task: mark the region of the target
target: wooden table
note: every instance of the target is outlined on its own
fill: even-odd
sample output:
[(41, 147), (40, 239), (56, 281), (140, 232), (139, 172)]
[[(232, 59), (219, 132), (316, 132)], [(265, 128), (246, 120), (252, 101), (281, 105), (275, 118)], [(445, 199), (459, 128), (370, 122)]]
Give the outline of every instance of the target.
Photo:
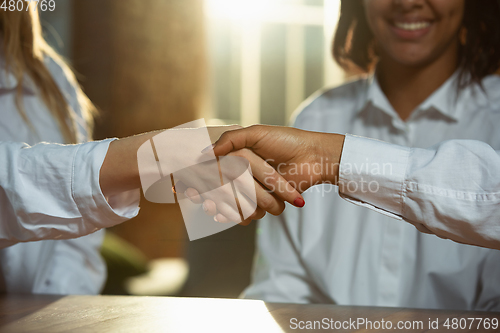
[[(226, 332), (236, 333), (243, 332), (269, 333), (276, 332), (365, 332), (369, 331), (378, 332), (500, 332), (500, 327), (494, 330), (491, 324), (500, 320), (500, 313), (452, 311), (417, 310), (393, 308), (353, 307), (322, 305), (273, 304), (249, 300), (146, 297), (108, 296), (27, 296), (0, 296), (0, 332), (190, 332), (215, 332), (219, 333)], [(467, 329), (447, 329), (443, 326), (448, 317), (452, 326), (452, 318), (457, 318), (457, 324), (461, 318), (467, 319)], [(429, 329), (429, 320), (434, 323), (437, 318), (439, 323), (439, 329)], [(410, 326), (417, 325), (417, 329), (398, 329), (397, 324)], [(372, 330), (367, 323), (354, 327), (358, 321), (372, 321)], [(485, 329), (485, 322), (490, 322), (490, 330)], [(479, 318), (482, 322), (478, 330)], [(316, 331), (312, 328), (316, 321)], [(393, 328), (388, 330), (389, 322)], [(323, 329), (317, 325), (323, 323)], [(472, 321), (473, 327), (468, 329)]]

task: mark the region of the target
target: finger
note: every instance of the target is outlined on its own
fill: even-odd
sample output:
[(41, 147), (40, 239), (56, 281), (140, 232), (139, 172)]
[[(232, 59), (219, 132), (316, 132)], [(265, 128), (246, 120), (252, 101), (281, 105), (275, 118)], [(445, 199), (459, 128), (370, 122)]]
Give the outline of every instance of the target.
[[(257, 186), (262, 187), (251, 177), (251, 184), (247, 187), (251, 186), (251, 189), (245, 188), (243, 192), (241, 188), (236, 188), (236, 194), (238, 201), (239, 207), (241, 211), (242, 219), (246, 219), (252, 215), (256, 210), (258, 208), (256, 190)], [(245, 193), (250, 191), (250, 197)]]
[[(243, 221), (237, 224), (239, 224), (245, 226), (249, 225), (252, 221), (259, 220), (263, 218), (266, 214), (267, 213), (263, 209), (258, 207), (254, 213), (249, 217)], [(225, 223), (232, 222), (228, 218), (221, 214), (218, 214), (215, 218), (214, 220), (221, 223)]]
[(269, 165), (268, 165), (265, 172), (257, 166), (254, 172), (254, 169), (252, 169), (255, 178), (261, 183), (270, 191), (276, 196), (282, 200), (288, 202), (293, 205), (300, 208), (305, 205), (305, 201), (301, 194), (273, 168)]
[(259, 220), (263, 218), (266, 214), (266, 212), (262, 209), (258, 207), (256, 211), (249, 217), (245, 220), (238, 224), (245, 226), (249, 225), (252, 221)]
[(246, 206), (251, 207), (252, 213), (245, 219), (241, 220), (241, 216), (233, 214), (229, 215), (223, 212), (228, 212), (223, 208), (220, 209), (214, 220), (221, 223), (225, 223), (232, 222), (240, 224), (247, 225), (254, 219), (260, 219), (266, 215), (266, 211), (274, 215), (278, 215), (282, 213), (285, 208), (284, 202), (266, 191), (260, 184), (256, 183), (257, 199), (261, 206), (258, 206), (249, 199), (249, 198), (242, 194), (238, 195), (241, 211), (243, 212)]
[[(262, 208), (266, 211), (274, 215), (278, 215), (282, 213), (285, 207), (284, 201), (271, 193), (261, 184), (253, 178), (251, 174), (248, 174), (248, 177), (240, 177), (234, 180), (233, 185), (237, 192), (237, 197), (244, 220), (250, 215), (253, 214), (257, 207), (258, 206)], [(259, 161), (264, 162), (251, 151), (246, 151), (245, 156), (249, 159), (255, 158)], [(230, 155), (236, 154), (234, 152)]]
[(230, 223), (231, 221), (230, 219), (219, 213), (220, 214), (217, 214), (214, 218), (215, 221), (221, 223)]
[(220, 213), (228, 218), (232, 221), (239, 222), (243, 219), (241, 219), (236, 199), (235, 194), (232, 187), (228, 184), (224, 185), (212, 191), (207, 192), (203, 193), (204, 205), (203, 209), (206, 211), (207, 215), (216, 215), (216, 213)]
[(207, 130), (211, 141), (213, 143), (217, 141), (223, 133), (229, 131), (244, 128), (238, 125), (225, 125), (223, 126), (207, 126)]
[(282, 213), (285, 209), (285, 205), (284, 201), (277, 197), (273, 194), (268, 192), (259, 182), (253, 180), (253, 185), (255, 189), (255, 196), (252, 201), (245, 193), (239, 192), (238, 194), (238, 198), (242, 214), (243, 214), (243, 219), (246, 220), (253, 215), (255, 215), (256, 210), (260, 209), (273, 215), (278, 215)]
[(235, 202), (234, 201), (230, 203), (224, 201), (220, 203), (217, 203), (217, 210), (219, 214), (216, 217), (220, 214), (221, 215), (225, 217), (230, 221), (237, 223), (241, 222), (241, 217), (237, 206)]
[(211, 200), (205, 200), (203, 203), (203, 209), (206, 215), (207, 214), (209, 216), (215, 216), (217, 213), (217, 208), (215, 203)]
[(191, 202), (195, 203), (196, 204), (201, 204), (203, 201), (202, 197), (201, 197), (196, 189), (192, 188), (188, 188), (184, 193), (187, 198), (191, 200)]
[(214, 145), (213, 149), (215, 156), (223, 156), (233, 151), (245, 148), (252, 148), (265, 134), (264, 130), (265, 126), (251, 126), (246, 128), (225, 132)]
[[(246, 149), (231, 153), (235, 155), (246, 158), (250, 163), (253, 176), (266, 188), (277, 196), (280, 200), (286, 201), (297, 207), (304, 207), (305, 202), (301, 194), (291, 185), (269, 164), (250, 150)], [(258, 202), (256, 203), (262, 207)]]
[[(257, 206), (257, 204), (248, 198), (248, 197), (241, 192), (237, 194), (238, 201), (243, 217), (239, 216), (236, 220), (229, 218), (223, 214), (217, 212), (217, 208), (215, 203), (211, 200), (205, 200), (204, 205), (204, 209), (207, 214), (215, 217), (215, 220), (220, 220), (220, 222), (232, 222), (242, 224), (242, 223), (247, 224), (254, 219), (260, 219), (267, 214), (265, 210)], [(263, 190), (260, 184), (252, 185), (253, 186), (259, 186), (261, 190), (264, 194), (269, 195), (269, 194)], [(217, 216), (214, 215), (220, 214)], [(243, 218), (243, 221), (240, 220)]]
[(270, 193), (259, 184), (257, 182), (256, 188), (257, 206), (269, 213), (276, 216), (281, 214), (285, 210), (285, 205), (284, 201), (280, 199), (271, 193)]

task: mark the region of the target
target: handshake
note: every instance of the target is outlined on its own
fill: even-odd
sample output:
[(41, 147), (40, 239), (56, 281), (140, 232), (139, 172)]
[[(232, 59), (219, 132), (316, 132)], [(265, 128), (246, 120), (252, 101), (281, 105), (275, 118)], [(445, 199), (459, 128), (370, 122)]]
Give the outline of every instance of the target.
[[(144, 143), (138, 151), (138, 163), (142, 187), (147, 200), (159, 203), (179, 203), (190, 239), (199, 239), (227, 229), (237, 224), (248, 225), (251, 221), (263, 218), (268, 213), (278, 216), (285, 210), (285, 201), (297, 207), (306, 205), (301, 193), (317, 184), (336, 184), (341, 153), (344, 139), (343, 135), (312, 132), (292, 128), (258, 125), (245, 128), (237, 126), (206, 127), (203, 121), (198, 121), (162, 132)], [(215, 143), (206, 147), (209, 142)]]

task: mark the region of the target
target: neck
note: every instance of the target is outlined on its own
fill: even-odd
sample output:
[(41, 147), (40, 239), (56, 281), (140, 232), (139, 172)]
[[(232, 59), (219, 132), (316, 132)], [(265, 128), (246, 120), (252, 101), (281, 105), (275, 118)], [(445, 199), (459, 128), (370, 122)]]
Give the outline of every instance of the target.
[(402, 120), (407, 120), (413, 111), (452, 76), (458, 66), (457, 47), (452, 47), (448, 54), (440, 57), (434, 61), (421, 66), (410, 66), (399, 63), (387, 57), (381, 57), (377, 67), (377, 78), (382, 90), (395, 110), (399, 115)]

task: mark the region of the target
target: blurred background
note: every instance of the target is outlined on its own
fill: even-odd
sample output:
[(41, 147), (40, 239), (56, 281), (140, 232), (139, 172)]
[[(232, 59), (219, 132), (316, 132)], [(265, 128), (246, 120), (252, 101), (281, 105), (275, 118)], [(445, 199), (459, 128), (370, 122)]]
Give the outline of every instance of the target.
[[(344, 73), (334, 62), (331, 55), (332, 36), (338, 20), (340, 0), (56, 0), (56, 11), (43, 12), (41, 17), (45, 35), (50, 44), (60, 52), (74, 69), (85, 91), (102, 113), (96, 122), (95, 139), (127, 136), (147, 131), (173, 127), (202, 117), (210, 124), (234, 124), (249, 125), (257, 123), (287, 125), (292, 114), (305, 99), (319, 89), (341, 84), (345, 79)], [(250, 281), (250, 272), (254, 249), (255, 223), (247, 227), (237, 226), (227, 231), (189, 243), (179, 208), (175, 205), (158, 205), (141, 200), (141, 212), (138, 217), (108, 231), (102, 251), (108, 265), (108, 279), (104, 294), (166, 295), (208, 297), (237, 297)]]

